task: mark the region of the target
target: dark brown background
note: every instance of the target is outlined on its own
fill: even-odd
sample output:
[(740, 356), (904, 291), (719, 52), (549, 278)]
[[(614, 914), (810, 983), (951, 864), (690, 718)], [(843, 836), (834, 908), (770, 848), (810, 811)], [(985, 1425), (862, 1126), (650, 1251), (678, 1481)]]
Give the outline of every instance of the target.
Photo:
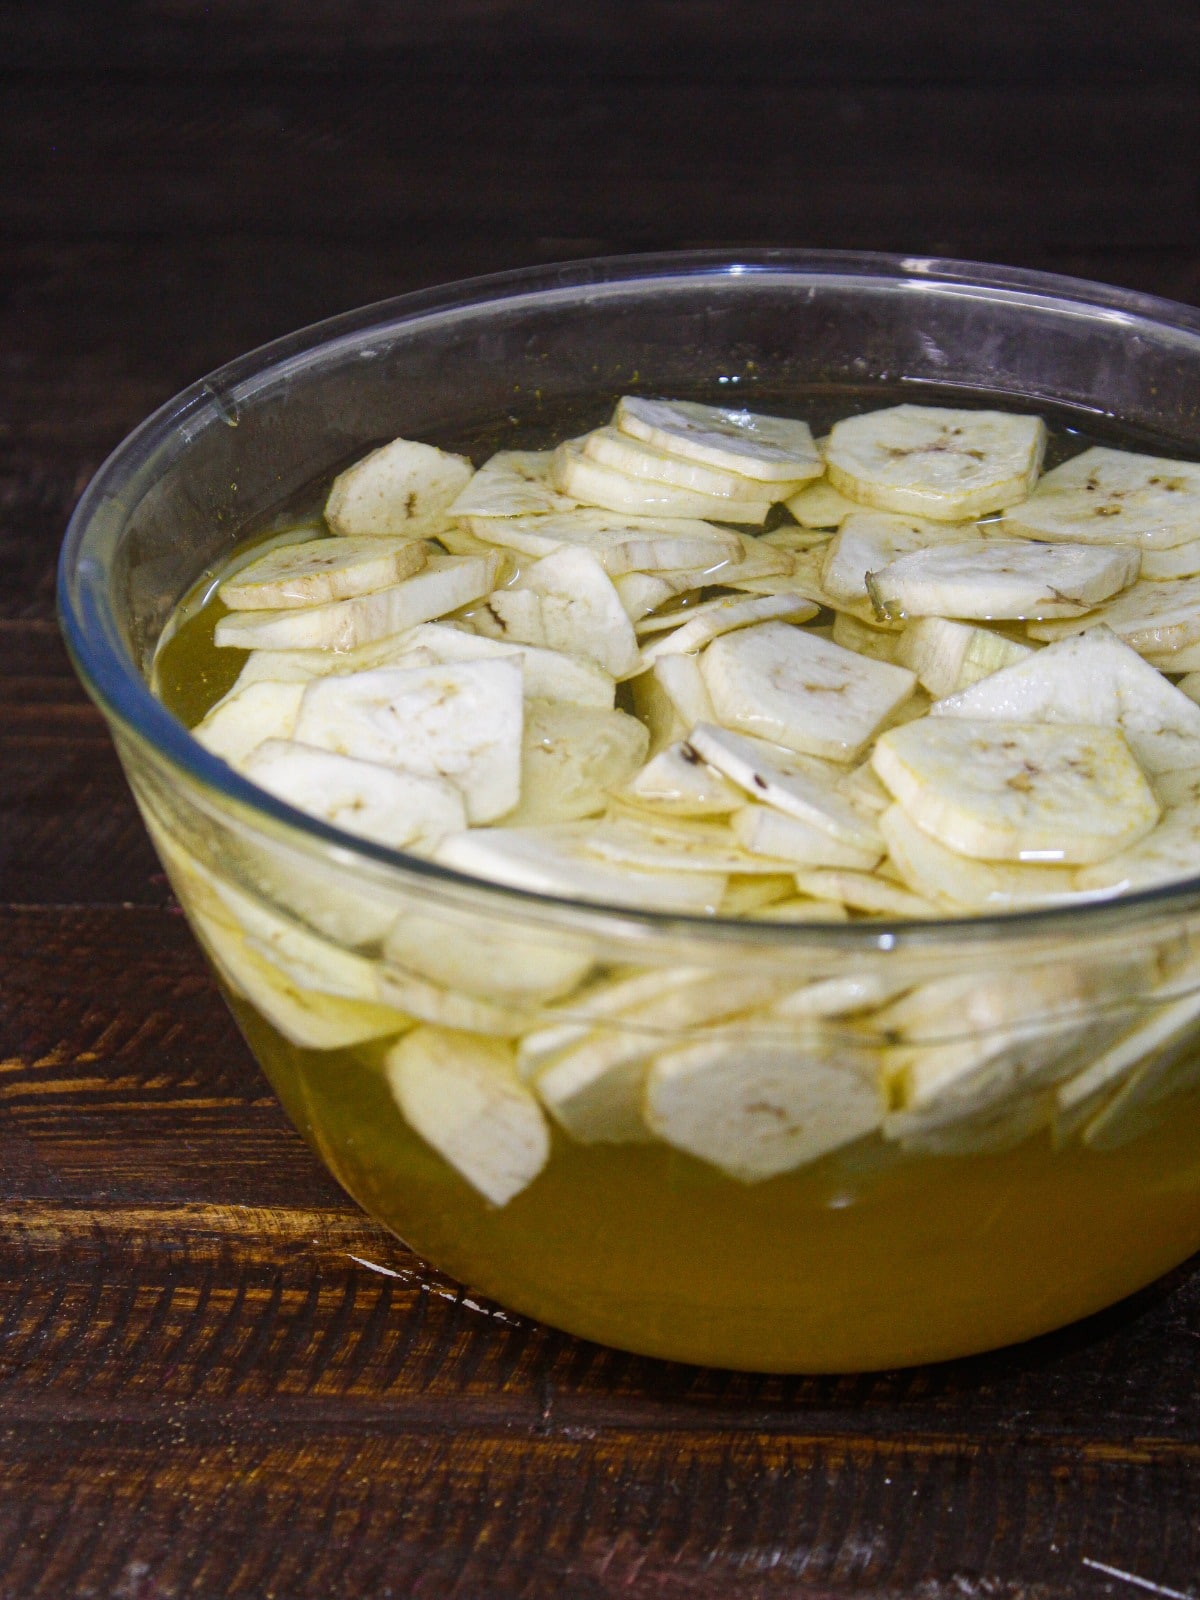
[(1055, 268), (1200, 302), (1200, 11), (1194, 6), (859, 2), (431, 0), (97, 0), (85, 9), (48, 0), (0, 7), (0, 1235), (0, 1597), (542, 1597), (869, 1596), (876, 1600), (1137, 1596), (1116, 1568), (1166, 1592), (1200, 1594), (1200, 1277), (1188, 1270), (1094, 1322), (1036, 1345), (935, 1370), (841, 1380), (765, 1379), (669, 1367), (613, 1354), (474, 1306), (359, 1216), (291, 1134), (221, 1008), (137, 823), (97, 715), (81, 700), (57, 641), (51, 604), (54, 552), (72, 503), (106, 452), (137, 419), (187, 381), (255, 343), (337, 310), (444, 279), (571, 255), (732, 243), (879, 247)]

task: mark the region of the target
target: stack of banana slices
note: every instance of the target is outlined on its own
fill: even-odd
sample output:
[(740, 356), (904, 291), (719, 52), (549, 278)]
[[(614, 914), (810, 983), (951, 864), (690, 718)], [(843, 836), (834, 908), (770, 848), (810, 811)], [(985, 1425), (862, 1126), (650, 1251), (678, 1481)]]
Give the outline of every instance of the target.
[[(212, 752), (282, 799), (349, 832), (497, 883), (614, 906), (787, 922), (958, 916), (1094, 899), (1198, 873), (1200, 866), (1200, 464), (1094, 447), (1039, 477), (1047, 433), (1037, 416), (906, 404), (843, 419), (819, 444), (800, 420), (630, 395), (605, 425), (547, 452), (502, 451), (481, 466), (413, 440), (393, 440), (337, 477), (320, 527), (291, 530), (244, 553), (222, 581), (215, 644), (250, 652), (237, 682), (194, 731)], [(660, 1138), (744, 1180), (770, 1177), (876, 1132), (933, 1148), (1008, 1137), (1059, 1113), (1088, 1128), (1143, 1062), (1118, 1031), (1116, 1067), (1079, 1085), (1070, 1066), (1091, 1038), (1092, 992), (1017, 975), (958, 990), (836, 972), (804, 985), (759, 977), (714, 985), (703, 971), (596, 972), (588, 954), (561, 945), (472, 952), (478, 933), (408, 915), (363, 940), (373, 955), (338, 950), (314, 933), (268, 936), (244, 898), (175, 856), (220, 968), (295, 1043), (322, 1049), (398, 1034), (387, 1071), (406, 1118), (486, 1198), (501, 1205), (529, 1184), (549, 1155), (546, 1114), (580, 1141)], [(1106, 972), (1106, 995), (1163, 985), (1163, 1005), (1177, 1004), (1178, 975), (1137, 964), (1127, 980)], [(1029, 1027), (1050, 1018), (1049, 1044), (1028, 1048)]]

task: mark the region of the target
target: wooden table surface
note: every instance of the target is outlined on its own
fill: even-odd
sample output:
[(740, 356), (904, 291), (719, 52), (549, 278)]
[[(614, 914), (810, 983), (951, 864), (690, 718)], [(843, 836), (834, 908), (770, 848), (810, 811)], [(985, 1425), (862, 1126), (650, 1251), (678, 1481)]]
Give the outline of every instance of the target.
[(286, 1123), (222, 1006), (139, 825), (98, 715), (81, 696), (59, 644), (52, 610), (55, 551), (73, 501), (106, 453), (153, 405), (227, 357), (320, 316), (424, 284), (525, 263), (603, 252), (723, 243), (843, 245), (951, 254), (1066, 270), (1200, 302), (1200, 16), (1195, 7), (928, 4), (600, 3), (160, 0), (75, 7), (49, 0), (0, 12), (0, 280), (0, 1597), (280, 1597), (859, 1597), (947, 1600), (1200, 1594), (1200, 1274), (1191, 1266), (1089, 1324), (985, 1359), (869, 1377), (779, 1379), (686, 1369), (616, 1354), (498, 1312), (422, 1265), (348, 1203)]

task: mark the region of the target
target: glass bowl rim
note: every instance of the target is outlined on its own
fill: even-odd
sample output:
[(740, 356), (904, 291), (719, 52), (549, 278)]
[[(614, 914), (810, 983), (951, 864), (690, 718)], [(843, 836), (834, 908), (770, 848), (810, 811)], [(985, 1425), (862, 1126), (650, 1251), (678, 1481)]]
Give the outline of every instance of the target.
[(702, 943), (885, 951), (941, 945), (1094, 935), (1200, 909), (1200, 875), (1115, 897), (986, 914), (852, 923), (790, 923), (669, 913), (542, 893), (468, 875), (336, 829), (258, 788), (205, 748), (153, 694), (123, 642), (109, 598), (106, 567), (88, 553), (88, 537), (104, 507), (183, 427), (216, 417), (229, 421), (237, 389), (354, 336), (524, 299), (550, 300), (608, 288), (664, 285), (677, 280), (780, 277), (794, 280), (976, 293), (992, 299), (1075, 307), (1079, 316), (1127, 324), (1139, 321), (1179, 333), (1200, 352), (1200, 309), (1150, 294), (1059, 274), (915, 254), (771, 247), (626, 254), (551, 263), (458, 280), (394, 296), (321, 320), (239, 355), (170, 397), (127, 435), (103, 461), (76, 504), (62, 543), (57, 574), (58, 619), (69, 654), (89, 694), (112, 723), (191, 782), (253, 817), (425, 889), (436, 886), (517, 912), (566, 917), (583, 933), (619, 929), (682, 935)]

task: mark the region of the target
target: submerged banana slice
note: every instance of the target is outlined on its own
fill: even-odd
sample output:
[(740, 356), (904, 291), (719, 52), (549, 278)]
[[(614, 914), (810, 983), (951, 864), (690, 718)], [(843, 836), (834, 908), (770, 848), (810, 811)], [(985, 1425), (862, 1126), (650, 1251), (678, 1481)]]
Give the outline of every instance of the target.
[[(921, 684), (935, 699), (952, 695), (988, 676), (1025, 660), (1034, 653), (1033, 647), (992, 630), (936, 616), (917, 618), (900, 634), (895, 647), (895, 660), (915, 672)], [(1067, 719), (1089, 721), (1087, 717)]]
[(785, 498), (778, 485), (793, 493), (797, 481), (819, 477), (824, 467), (807, 422), (690, 402), (658, 400), (626, 395), (619, 401), (614, 416), (615, 425), (623, 433), (673, 455), (766, 483), (777, 500)]
[(882, 853), (881, 841), (872, 847), (851, 842), (829, 830), (810, 821), (761, 805), (748, 804), (734, 814), (730, 822), (736, 839), (751, 854), (764, 856), (776, 864), (787, 863), (796, 867), (842, 867), (868, 871), (877, 864)]
[(840, 1054), (814, 1032), (810, 1041), (793, 1024), (777, 1039), (758, 1037), (735, 1024), (657, 1057), (646, 1080), (645, 1116), (649, 1126), (665, 1141), (745, 1182), (761, 1181), (813, 1161), (876, 1130), (882, 1119), (882, 1101), (863, 1063), (848, 1047)]
[(388, 1082), (408, 1123), (474, 1188), (495, 1206), (505, 1205), (533, 1182), (549, 1159), (549, 1134), (537, 1101), (516, 1076), (511, 1049), (498, 1042), (439, 1027), (419, 1027), (389, 1051), (384, 1067)]
[(1008, 511), (1004, 520), (1007, 530), (1036, 539), (1134, 546), (1147, 549), (1168, 549), (1200, 539), (1200, 464), (1103, 447), (1093, 447), (1045, 474), (1026, 502)]
[(876, 743), (872, 757), (873, 768), (910, 818), (926, 832), (966, 856), (992, 861), (1040, 861), (1067, 864), (1094, 863), (1116, 853), (1151, 831), (1160, 814), (1159, 804), (1119, 730), (1101, 727), (928, 717), (885, 732)]
[(568, 441), (555, 451), (554, 482), (559, 490), (580, 502), (618, 512), (654, 516), (712, 519), (759, 526), (765, 521), (773, 503), (768, 489), (758, 498), (733, 499), (634, 476), (586, 456), (582, 441)]
[(793, 750), (844, 762), (856, 759), (881, 723), (912, 693), (916, 678), (906, 669), (861, 657), (786, 623), (768, 622), (714, 639), (701, 658), (701, 667), (715, 713), (713, 721), (772, 741)]
[(841, 420), (833, 426), (824, 450), (828, 474), (833, 487), (863, 505), (951, 522), (983, 515), (1025, 500), (1035, 483), (1045, 448), (1046, 430), (1040, 418), (1000, 412), (904, 405)]
[(989, 862), (971, 859), (947, 847), (915, 824), (898, 804), (892, 804), (879, 816), (879, 826), (889, 849), (889, 861), (911, 891), (939, 907), (938, 915), (1005, 911), (1028, 907), (1062, 904), (1090, 897), (1080, 889), (1077, 869), (1054, 865)]
[(207, 749), (240, 770), (251, 752), (266, 739), (290, 739), (295, 725), (304, 691), (304, 682), (281, 682), (265, 679), (242, 685), (240, 681), (205, 717), (193, 730), (194, 735)]
[(507, 827), (566, 822), (594, 815), (604, 809), (610, 791), (628, 782), (645, 760), (650, 733), (638, 720), (621, 711), (531, 699), (526, 702), (521, 754), (520, 801), (504, 820)]
[(464, 795), (468, 820), (476, 824), (491, 821), (511, 810), (519, 798), (523, 707), (521, 669), (507, 659), (409, 669), (389, 668), (342, 678), (316, 679), (306, 686), (295, 728), (295, 739), (342, 755), (452, 782)]
[(977, 620), (1080, 617), (1134, 582), (1138, 571), (1139, 553), (1125, 548), (1098, 549), (1081, 545), (1041, 545), (1021, 540), (975, 539), (919, 549), (867, 575), (867, 589), (880, 615), (894, 618), (932, 616)]
[(325, 508), (325, 518), (333, 533), (354, 536), (399, 536), (420, 539), (437, 533), (451, 521), (447, 510), (472, 477), (474, 468), (468, 459), (416, 441), (400, 438), (371, 452), (339, 475), (334, 481)]

